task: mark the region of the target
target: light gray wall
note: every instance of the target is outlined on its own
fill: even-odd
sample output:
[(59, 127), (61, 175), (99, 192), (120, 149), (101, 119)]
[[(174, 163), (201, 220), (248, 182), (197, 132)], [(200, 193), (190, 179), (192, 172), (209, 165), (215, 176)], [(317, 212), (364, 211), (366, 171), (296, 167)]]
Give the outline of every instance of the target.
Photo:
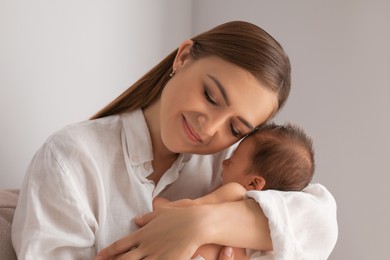
[(390, 2), (385, 0), (334, 0), (322, 1), (304, 0), (286, 1), (282, 0), (266, 1), (199, 0), (193, 1), (172, 0), (114, 1), (92, 0), (55, 2), (48, 0), (26, 1), (0, 0), (0, 189), (19, 187), (26, 168), (34, 153), (48, 136), (65, 125), (86, 119), (112, 99), (192, 33), (197, 33), (225, 21), (236, 19), (251, 21), (261, 26), (281, 42), (289, 54), (293, 68), (293, 86), (291, 95), (285, 109), (277, 118), (278, 122), (290, 121), (300, 124), (315, 140), (317, 167), (315, 181), (324, 184), (334, 195), (338, 204), (339, 240), (330, 259), (387, 259), (390, 210), (388, 205), (390, 177), (390, 116)]
[(292, 121), (301, 125), (313, 138), (315, 143), (317, 166), (315, 181), (324, 184), (335, 196), (338, 206), (339, 239), (335, 249), (330, 258), (336, 260), (352, 259), (356, 260), (379, 259), (389, 259), (390, 205), (390, 118), (390, 2), (383, 0), (331, 0), (323, 1), (303, 0), (287, 1), (281, 0), (267, 1), (197, 0), (193, 10), (193, 32), (200, 32), (210, 27), (229, 20), (242, 19), (256, 23), (265, 29), (281, 42), (290, 56), (293, 70), (292, 93), (283, 112), (276, 118), (278, 122)]
[(58, 1), (45, 0), (27, 1), (0, 0), (0, 152), (0, 189), (19, 187), (27, 167), (36, 151), (50, 134), (66, 125), (87, 119), (118, 95), (177, 46), (185, 38), (189, 37), (190, 27), (191, 2), (178, 0), (107, 1), (103, 0), (80, 0)]

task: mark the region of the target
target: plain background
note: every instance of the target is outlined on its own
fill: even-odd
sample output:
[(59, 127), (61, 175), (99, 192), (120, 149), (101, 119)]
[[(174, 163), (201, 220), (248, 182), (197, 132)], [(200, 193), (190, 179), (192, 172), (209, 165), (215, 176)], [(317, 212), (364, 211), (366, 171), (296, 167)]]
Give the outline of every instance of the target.
[(87, 119), (123, 91), (143, 74), (180, 44), (182, 40), (224, 22), (232, 20), (245, 20), (255, 23), (265, 29), (282, 44), (290, 57), (293, 70), (292, 92), (286, 106), (275, 120), (280, 123), (288, 121), (300, 124), (315, 141), (317, 168), (314, 181), (324, 184), (335, 196), (338, 206), (339, 239), (330, 259), (388, 259), (390, 206), (388, 201), (390, 197), (390, 63), (390, 2), (385, 0), (330, 0), (324, 1), (302, 0), (288, 1), (168, 0), (119, 1), (85, 0), (51, 1), (47, 0), (27, 1), (0, 0), (0, 189), (19, 188), (27, 166), (35, 152), (50, 134), (66, 125)]

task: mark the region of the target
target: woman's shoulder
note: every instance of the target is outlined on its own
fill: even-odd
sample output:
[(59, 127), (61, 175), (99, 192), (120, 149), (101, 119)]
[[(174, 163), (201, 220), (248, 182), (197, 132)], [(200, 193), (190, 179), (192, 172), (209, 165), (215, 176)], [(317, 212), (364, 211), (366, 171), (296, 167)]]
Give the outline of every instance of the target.
[(67, 137), (69, 138), (74, 137), (81, 135), (88, 135), (96, 133), (101, 133), (102, 131), (107, 132), (114, 130), (121, 127), (121, 123), (120, 118), (117, 114), (113, 116), (110, 116), (102, 118), (90, 120), (86, 120), (68, 125), (56, 131), (48, 137), (48, 141), (55, 139)]
[(66, 126), (56, 131), (49, 136), (46, 140), (44, 144), (57, 149), (54, 150), (62, 150), (67, 149), (76, 150), (84, 146), (94, 146), (100, 143), (114, 142), (120, 138), (120, 134), (122, 126), (120, 116), (116, 115), (92, 120), (87, 120), (72, 124)]

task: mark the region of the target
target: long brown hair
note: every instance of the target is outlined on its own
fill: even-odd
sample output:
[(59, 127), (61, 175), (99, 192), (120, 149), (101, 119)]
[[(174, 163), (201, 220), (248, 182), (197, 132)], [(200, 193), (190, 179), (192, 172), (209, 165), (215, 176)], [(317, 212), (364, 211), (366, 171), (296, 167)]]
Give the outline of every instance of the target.
[[(232, 21), (220, 25), (210, 30), (200, 34), (192, 38), (193, 44), (190, 53), (193, 60), (213, 55), (220, 57), (248, 71), (257, 79), (268, 87), (273, 92), (277, 94), (278, 98), (278, 112), (286, 101), (290, 91), (291, 77), (291, 72), (290, 63), (288, 57), (281, 46), (275, 39), (262, 29), (255, 25), (244, 21)], [(175, 57), (178, 50), (176, 49), (131, 86), (118, 97), (97, 113), (90, 119), (94, 119), (120, 113), (125, 110), (130, 111), (140, 108), (146, 107), (155, 101), (160, 96), (163, 89), (170, 78), (170, 74)]]

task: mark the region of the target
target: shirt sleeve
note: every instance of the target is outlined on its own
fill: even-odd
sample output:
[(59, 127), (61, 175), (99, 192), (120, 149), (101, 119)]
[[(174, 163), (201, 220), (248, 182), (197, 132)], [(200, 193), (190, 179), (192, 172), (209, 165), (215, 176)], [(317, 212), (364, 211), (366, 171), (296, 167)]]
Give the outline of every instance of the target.
[(259, 191), (247, 191), (246, 198), (252, 198), (257, 201), (268, 219), (273, 247), (273, 253), (252, 252), (251, 259), (262, 259), (289, 260), (293, 259), (322, 260), (327, 259), (332, 251), (337, 241), (338, 231), (336, 211), (336, 203), (330, 192), (323, 186), (319, 184), (311, 184), (301, 192), (286, 192), (273, 190)]
[(19, 260), (28, 259), (93, 259), (95, 252), (95, 233), (96, 223), (88, 212), (88, 208), (85, 203), (81, 200), (77, 186), (72, 181), (72, 179), (66, 167), (61, 161), (58, 155), (54, 154), (49, 144), (46, 143), (37, 153), (34, 157), (29, 167), (20, 192), (19, 199), (13, 222), (12, 231), (12, 242)]

